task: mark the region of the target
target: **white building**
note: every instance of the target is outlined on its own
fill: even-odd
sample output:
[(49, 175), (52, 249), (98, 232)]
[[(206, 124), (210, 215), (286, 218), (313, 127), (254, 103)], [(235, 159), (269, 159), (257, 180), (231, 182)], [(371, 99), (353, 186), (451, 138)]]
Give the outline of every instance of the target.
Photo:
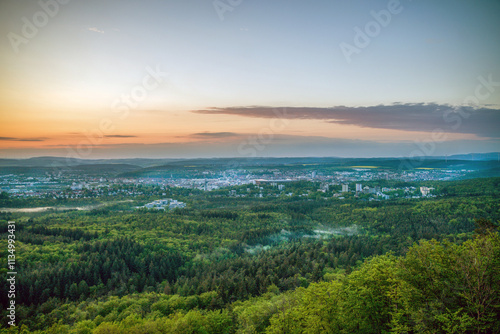
[(83, 188), (83, 184), (79, 184), (73, 183), (71, 187), (70, 186), (71, 190), (82, 190)]
[(390, 196), (385, 194), (381, 192), (377, 192), (377, 196), (383, 198), (383, 199), (387, 200), (391, 197)]
[(356, 192), (362, 192), (363, 190), (362, 184), (356, 184)]
[(186, 204), (182, 202), (176, 200), (170, 199), (159, 199), (161, 200), (156, 200), (150, 203), (146, 204), (142, 207), (150, 209), (164, 210), (167, 208), (171, 209), (178, 208), (182, 208), (186, 207)]
[(342, 187), (342, 192), (348, 192), (349, 190), (349, 185), (347, 184), (343, 184)]
[(420, 187), (420, 189), (422, 196), (428, 196), (431, 190), (433, 190), (433, 188), (424, 187)]

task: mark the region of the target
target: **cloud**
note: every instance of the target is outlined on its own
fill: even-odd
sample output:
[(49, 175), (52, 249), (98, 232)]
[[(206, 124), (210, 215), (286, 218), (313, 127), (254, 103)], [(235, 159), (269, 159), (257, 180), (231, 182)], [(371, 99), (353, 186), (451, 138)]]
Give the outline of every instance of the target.
[(203, 132), (201, 133), (195, 133), (190, 135), (190, 137), (209, 138), (225, 138), (239, 136), (239, 134), (231, 132)]
[(108, 138), (135, 138), (138, 136), (132, 135), (106, 135), (103, 137)]
[(319, 120), (331, 123), (360, 126), (361, 127), (410, 131), (422, 131), (426, 132), (439, 131), (453, 133), (474, 134), (480, 137), (493, 138), (500, 138), (500, 131), (497, 130), (500, 123), (500, 109), (461, 107), (431, 103), (427, 104), (423, 103), (405, 104), (398, 104), (361, 107), (353, 107), (339, 106), (327, 108), (305, 107), (284, 107), (276, 108), (264, 106), (231, 107), (227, 108), (210, 108), (202, 110), (193, 110), (192, 112), (202, 114), (219, 114), (258, 118), (277, 118)]
[(0, 141), (9, 141), (28, 142), (39, 142), (44, 141), (49, 138), (40, 137), (42, 138), (24, 138), (6, 137), (0, 137)]
[(101, 30), (97, 29), (99, 28), (93, 27), (88, 28), (87, 30), (98, 33), (104, 34), (105, 32)]

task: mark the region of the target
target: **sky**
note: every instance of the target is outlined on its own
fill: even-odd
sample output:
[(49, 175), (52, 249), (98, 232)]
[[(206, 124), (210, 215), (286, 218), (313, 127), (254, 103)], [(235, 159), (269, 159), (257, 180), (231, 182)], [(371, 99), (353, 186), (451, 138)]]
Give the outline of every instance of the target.
[(0, 3), (0, 112), (0, 158), (23, 158), (48, 155), (78, 158), (172, 158), (282, 156), (399, 157), (500, 151), (500, 2), (496, 0), (347, 1), (343, 0), (145, 0), (5, 0)]

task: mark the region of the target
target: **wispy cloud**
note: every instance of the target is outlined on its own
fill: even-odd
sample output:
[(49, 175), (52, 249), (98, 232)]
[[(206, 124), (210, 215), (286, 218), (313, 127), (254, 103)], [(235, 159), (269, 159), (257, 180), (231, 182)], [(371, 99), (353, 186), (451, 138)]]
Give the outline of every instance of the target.
[(46, 140), (49, 139), (44, 137), (36, 138), (25, 138), (7, 137), (0, 137), (0, 141), (9, 141), (28, 142), (41, 142)]
[(133, 135), (106, 135), (103, 137), (108, 138), (137, 138), (137, 136)]
[(103, 34), (106, 33), (102, 30), (99, 30), (99, 29), (95, 27), (91, 27), (86, 30), (90, 31)]
[[(500, 109), (462, 107), (458, 108), (448, 105), (417, 103), (415, 104), (402, 104), (382, 105), (363, 107), (353, 107), (339, 106), (327, 108), (303, 107), (288, 107), (279, 109), (285, 111), (278, 117), (290, 119), (306, 119), (321, 120), (326, 122), (349, 125), (353, 125), (370, 128), (389, 129), (411, 131), (433, 131), (437, 129), (451, 133), (474, 134), (481, 137), (500, 138), (498, 127), (500, 123)], [(249, 106), (246, 107), (212, 108), (201, 110), (195, 110), (191, 112), (202, 114), (220, 114), (259, 118), (276, 118), (275, 108), (264, 106)]]
[(239, 134), (232, 132), (202, 132), (200, 133), (195, 133), (190, 135), (190, 137), (209, 138), (225, 138), (239, 136)]

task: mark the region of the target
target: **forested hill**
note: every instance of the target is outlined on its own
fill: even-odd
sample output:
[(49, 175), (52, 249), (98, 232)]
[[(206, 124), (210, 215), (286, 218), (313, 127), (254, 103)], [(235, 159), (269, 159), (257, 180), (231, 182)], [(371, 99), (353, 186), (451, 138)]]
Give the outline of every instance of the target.
[[(176, 188), (167, 189), (168, 195), (186, 202), (187, 208), (162, 211), (139, 209), (123, 204), (86, 211), (0, 213), (1, 291), (7, 291), (6, 271), (8, 220), (16, 221), (16, 252), (18, 271), (16, 282), (16, 328), (7, 328), (7, 294), (1, 294), (3, 333), (58, 333), (450, 333), (496, 333), (500, 331), (500, 248), (498, 230), (500, 211), (498, 179), (482, 179), (428, 183), (439, 196), (424, 198), (405, 198), (382, 201), (372, 201), (346, 194), (344, 199), (321, 197), (314, 182), (288, 183), (287, 190), (299, 195), (231, 197), (233, 188), (205, 192)], [(269, 185), (257, 190), (265, 192), (274, 189)], [(239, 186), (234, 191), (247, 191), (247, 186)]]
[[(40, 312), (52, 311), (46, 315), (38, 315), (37, 319), (48, 321), (51, 317), (58, 321), (45, 331), (33, 331), (37, 333), (275, 333), (495, 333), (500, 332), (499, 308), (500, 300), (500, 237), (489, 222), (483, 221), (474, 239), (459, 245), (447, 242), (423, 241), (409, 249), (405, 256), (397, 257), (391, 254), (376, 256), (365, 261), (359, 268), (348, 274), (341, 270), (326, 273), (321, 281), (283, 293), (275, 284), (267, 287), (266, 292), (259, 296), (219, 306), (217, 300), (221, 290), (186, 296), (169, 293), (171, 291), (134, 293), (119, 297), (110, 297), (67, 303), (59, 307), (54, 299), (46, 303)], [(28, 326), (22, 325), (20, 329), (4, 329), (1, 333), (28, 333)], [(89, 288), (78, 286), (79, 290)]]

